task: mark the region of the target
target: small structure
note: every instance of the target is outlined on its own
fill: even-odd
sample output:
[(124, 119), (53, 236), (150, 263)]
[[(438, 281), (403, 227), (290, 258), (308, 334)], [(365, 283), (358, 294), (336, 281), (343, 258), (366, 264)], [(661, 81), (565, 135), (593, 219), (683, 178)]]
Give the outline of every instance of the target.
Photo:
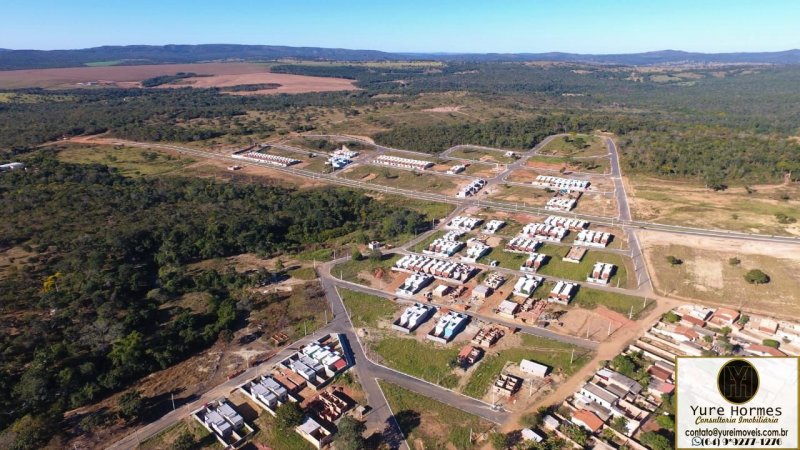
[(577, 290), (578, 284), (561, 281), (558, 281), (549, 294), (547, 301), (557, 303), (564, 305), (568, 305)]
[(544, 175), (540, 175), (531, 183), (536, 186), (553, 189), (554, 190), (579, 191), (584, 191), (588, 189), (590, 185), (590, 181)]
[(543, 378), (548, 374), (549, 368), (548, 366), (526, 359), (522, 359), (520, 363), (520, 370), (525, 373), (532, 375), (536, 377)]
[(483, 232), (489, 234), (494, 234), (501, 228), (505, 226), (505, 222), (500, 220), (491, 220), (483, 227)]
[(586, 384), (581, 388), (580, 395), (586, 399), (594, 401), (604, 407), (611, 409), (616, 405), (619, 400), (619, 397), (607, 390), (591, 382)]
[(426, 161), (387, 155), (381, 155), (376, 158), (373, 161), (378, 164), (410, 170), (424, 170), (433, 166), (433, 162)]
[(710, 322), (718, 326), (731, 326), (738, 319), (740, 315), (738, 311), (728, 308), (720, 307), (715, 310), (711, 317)]
[(12, 163), (8, 163), (0, 165), (0, 172), (9, 171), (20, 170), (25, 169), (26, 165), (20, 162), (10, 162)]
[(466, 169), (466, 165), (455, 165), (453, 166), (447, 170), (447, 174), (454, 175), (462, 172)]
[(554, 417), (551, 415), (546, 415), (543, 419), (543, 426), (547, 429), (551, 430), (552, 431), (557, 430), (560, 424), (559, 420)]
[(411, 297), (417, 293), (432, 282), (434, 278), (427, 274), (416, 272), (407, 277), (403, 284), (396, 289), (396, 294), (399, 296), (406, 296)]
[(593, 267), (592, 271), (587, 277), (587, 282), (606, 285), (610, 282), (611, 277), (613, 276), (616, 270), (616, 266), (612, 264), (608, 263), (598, 262)]
[(573, 423), (582, 427), (588, 430), (592, 433), (597, 433), (601, 429), (603, 425), (603, 421), (599, 418), (593, 413), (589, 411), (585, 410), (578, 410), (573, 412), (571, 419)]
[(476, 179), (467, 185), (461, 188), (456, 195), (459, 198), (464, 198), (476, 195), (487, 183), (485, 179)]
[(565, 228), (567, 228), (571, 231), (575, 231), (577, 232), (588, 228), (590, 222), (575, 218), (568, 218), (557, 216), (550, 216), (545, 219), (544, 223), (548, 225)]
[(515, 315), (519, 309), (520, 305), (514, 301), (508, 300), (504, 300), (498, 305), (497, 314), (499, 315), (511, 319), (515, 318)]
[(483, 284), (493, 289), (498, 289), (506, 281), (506, 277), (500, 273), (494, 272), (486, 277)]
[(481, 348), (469, 345), (465, 345), (461, 350), (458, 355), (457, 359), (459, 366), (465, 369), (479, 361), (482, 356), (484, 352)]
[(499, 339), (503, 337), (504, 333), (500, 328), (493, 326), (489, 327), (485, 327), (480, 329), (473, 338), (471, 342), (475, 345), (481, 346), (486, 348), (490, 347), (496, 343)]
[(237, 165), (227, 166), (227, 170), (232, 171), (237, 171), (241, 169), (242, 167)]
[(473, 289), (472, 294), (476, 297), (480, 299), (485, 299), (489, 297), (493, 293), (493, 289), (485, 285), (478, 285)]
[(497, 380), (495, 382), (492, 388), (494, 393), (502, 396), (509, 397), (518, 391), (522, 384), (522, 379), (518, 377), (505, 373), (501, 373)]
[(610, 233), (597, 231), (583, 230), (578, 233), (574, 242), (574, 245), (602, 248), (606, 247), (614, 237)]
[(533, 252), (529, 254), (527, 259), (520, 267), (520, 271), (530, 273), (536, 273), (542, 265), (543, 266), (548, 258), (548, 256), (540, 253)]
[(531, 275), (525, 275), (518, 280), (515, 284), (513, 290), (513, 295), (522, 297), (527, 298), (531, 296), (535, 290), (541, 283), (544, 279), (542, 277), (538, 277)]
[(313, 445), (315, 448), (320, 449), (332, 441), (333, 432), (322, 425), (314, 419), (310, 417), (306, 417), (305, 421), (300, 425), (296, 427), (297, 433)]
[(417, 303), (412, 306), (407, 308), (401, 315), (392, 325), (392, 328), (403, 333), (410, 333), (417, 329), (420, 325), (428, 320), (437, 311), (433, 307)]
[(473, 229), (482, 223), (481, 219), (465, 216), (456, 216), (447, 224), (446, 228), (451, 230), (468, 231)]
[(433, 296), (434, 296), (438, 298), (442, 298), (446, 296), (452, 291), (452, 287), (445, 284), (442, 284), (433, 289)]
[(576, 263), (580, 263), (583, 258), (587, 252), (586, 248), (572, 246), (566, 256), (561, 259), (566, 262)]
[(440, 318), (432, 330), (426, 335), (427, 339), (443, 344), (445, 344), (453, 340), (457, 334), (461, 332), (466, 326), (469, 320), (469, 316), (453, 311), (449, 311)]
[(215, 436), (218, 441), (222, 444), (224, 448), (237, 448), (243, 445), (247, 437), (255, 431), (250, 425), (246, 423), (242, 417), (225, 398), (221, 398), (205, 405), (201, 408), (193, 412), (192, 415), (199, 423)]
[(537, 432), (529, 428), (523, 428), (521, 431), (521, 435), (523, 440), (536, 442), (539, 443), (545, 440), (543, 436)]
[(369, 250), (377, 250), (381, 248), (382, 244), (381, 242), (377, 241), (370, 241), (367, 246)]
[[(240, 386), (239, 390), (254, 401), (256, 404), (274, 416), (276, 413), (276, 408), (290, 399), (288, 389), (269, 375), (264, 375), (247, 382)], [(296, 401), (298, 399), (291, 399)]]

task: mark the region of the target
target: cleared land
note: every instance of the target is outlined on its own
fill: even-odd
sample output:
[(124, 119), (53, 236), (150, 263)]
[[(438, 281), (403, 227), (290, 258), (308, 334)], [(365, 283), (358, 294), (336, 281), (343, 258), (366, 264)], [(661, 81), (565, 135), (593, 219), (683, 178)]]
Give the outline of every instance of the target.
[(235, 94), (267, 94), (313, 92), (348, 90), (356, 89), (352, 81), (338, 78), (318, 77), (270, 73), (266, 65), (250, 63), (208, 63), (206, 64), (178, 64), (127, 66), (108, 66), (0, 71), (0, 89), (10, 89), (32, 87), (52, 88), (67, 87), (74, 87), (80, 83), (93, 83), (100, 85), (123, 87), (140, 87), (140, 82), (145, 79), (164, 75), (173, 75), (178, 72), (193, 73), (207, 76), (183, 79), (180, 84), (165, 85), (161, 87), (182, 87), (189, 86), (201, 88), (274, 83), (282, 85), (275, 89), (241, 92)]
[(401, 430), (409, 442), (410, 448), (448, 449), (453, 448), (463, 450), (480, 448), (482, 444), (470, 438), (470, 431), (475, 436), (484, 435), (494, 427), (491, 423), (427, 397), (422, 396), (393, 384), (381, 381), (380, 385), (387, 399)]
[(645, 177), (636, 176), (629, 179), (629, 193), (632, 212), (636, 219), (661, 223), (767, 234), (800, 236), (800, 183), (739, 187), (732, 187), (722, 191), (715, 192), (699, 184)]
[(142, 442), (136, 448), (139, 450), (164, 450), (174, 448), (175, 441), (183, 434), (188, 434), (193, 437), (195, 444), (192, 448), (201, 449), (222, 449), (222, 445), (216, 440), (214, 436), (210, 433), (192, 418), (185, 418), (161, 432)]
[(370, 327), (375, 328), (380, 320), (386, 320), (390, 319), (397, 309), (395, 304), (386, 299), (376, 296), (346, 289), (338, 289), (339, 292), (349, 313), (351, 321), (355, 327)]
[(419, 341), (413, 337), (408, 338), (388, 336), (378, 342), (373, 349), (376, 353), (380, 355), (384, 364), (400, 371), (442, 386), (448, 388), (454, 388), (458, 383), (459, 377), (452, 373), (458, 353), (459, 348), (442, 348), (426, 341)]
[(525, 164), (528, 168), (541, 169), (560, 172), (568, 176), (570, 172), (582, 172), (602, 174), (610, 173), (610, 162), (608, 158), (589, 158), (581, 159), (569, 157), (557, 156), (535, 156), (528, 159)]
[(505, 151), (495, 150), (488, 150), (470, 147), (465, 147), (454, 150), (448, 154), (449, 157), (460, 158), (490, 163), (510, 164), (516, 161), (516, 158), (505, 156)]
[(374, 183), (380, 185), (403, 189), (414, 190), (426, 192), (453, 194), (458, 190), (458, 186), (447, 177), (428, 173), (424, 173), (378, 166), (360, 166), (342, 171), (339, 176), (349, 179), (354, 180)]
[(177, 171), (193, 163), (192, 159), (186, 157), (174, 156), (165, 153), (143, 149), (118, 146), (94, 145), (70, 145), (59, 152), (58, 157), (61, 161), (80, 164), (101, 164), (116, 168), (125, 176), (141, 176), (160, 175)]
[[(528, 359), (550, 366), (556, 374), (570, 375), (591, 359), (591, 353), (585, 350), (577, 349), (571, 345), (522, 333), (520, 346), (503, 350), (497, 353), (488, 355), (478, 366), (469, 379), (463, 390), (464, 394), (477, 398), (482, 398), (508, 362), (518, 363), (523, 359)], [(573, 349), (575, 350), (575, 355), (571, 365), (570, 363)]]
[[(641, 235), (650, 272), (657, 290), (664, 294), (689, 300), (696, 299), (715, 304), (747, 309), (772, 316), (779, 314), (784, 317), (800, 318), (800, 305), (797, 301), (797, 294), (800, 290), (800, 253), (795, 245), (767, 244), (762, 243), (668, 235), (663, 233), (648, 232)], [(751, 285), (745, 281), (744, 276), (750, 269), (760, 269), (770, 277), (770, 282), (763, 285)], [(684, 262), (673, 267), (666, 260), (666, 256), (674, 256)], [(731, 258), (738, 258), (739, 263), (731, 263)]]
[[(569, 157), (582, 157), (605, 156), (609, 153), (600, 137), (584, 134), (577, 134), (554, 139), (539, 151), (539, 154), (543, 155)], [(584, 142), (584, 146), (579, 146), (580, 142)]]

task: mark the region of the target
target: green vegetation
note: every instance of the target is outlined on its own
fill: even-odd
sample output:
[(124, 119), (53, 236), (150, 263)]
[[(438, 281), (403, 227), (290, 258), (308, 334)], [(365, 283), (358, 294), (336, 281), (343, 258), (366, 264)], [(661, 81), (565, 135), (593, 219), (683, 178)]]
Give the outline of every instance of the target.
[(763, 345), (769, 347), (775, 348), (779, 348), (780, 346), (780, 342), (776, 340), (770, 339), (764, 339), (762, 342)]
[(672, 266), (677, 266), (682, 264), (683, 262), (682, 260), (672, 255), (670, 255), (666, 257), (667, 262)]
[(542, 163), (552, 165), (562, 165), (564, 170), (573, 170), (581, 172), (588, 172), (604, 174), (609, 172), (610, 168), (610, 161), (606, 158), (595, 158), (579, 159), (571, 157), (551, 156), (533, 156), (527, 160), (532, 163)]
[(765, 284), (770, 282), (770, 278), (767, 274), (762, 271), (758, 269), (752, 269), (745, 274), (745, 279), (748, 283), (753, 284)]
[(573, 300), (573, 304), (588, 309), (592, 309), (599, 305), (602, 305), (609, 309), (617, 312), (626, 316), (630, 315), (635, 320), (643, 316), (643, 314), (653, 308), (656, 304), (656, 300), (647, 300), (646, 303), (644, 298), (625, 295), (616, 293), (581, 287), (578, 291)]
[(470, 430), (474, 433), (487, 433), (494, 425), (484, 420), (439, 402), (434, 399), (422, 396), (390, 383), (381, 381), (380, 385), (387, 399), (402, 432), (409, 442), (421, 440), (425, 448), (447, 448), (448, 444), (458, 449), (469, 450), (481, 447), (479, 443), (471, 442), (470, 437)]
[(388, 336), (382, 339), (374, 346), (373, 350), (380, 355), (386, 365), (411, 375), (448, 388), (454, 388), (458, 382), (458, 377), (452, 373), (458, 353), (458, 349), (441, 348), (427, 342), (420, 342), (415, 339)]
[(570, 134), (570, 135), (555, 139), (551, 141), (538, 152), (543, 155), (582, 157), (593, 156), (606, 156), (608, 151), (601, 139), (596, 136), (585, 134)]
[(510, 164), (516, 161), (516, 158), (505, 156), (504, 151), (494, 150), (488, 150), (472, 147), (466, 147), (464, 148), (460, 148), (453, 151), (448, 154), (449, 157), (460, 158), (478, 161), (482, 161), (503, 164)]
[(384, 255), (381, 260), (377, 260), (367, 258), (357, 261), (351, 260), (338, 264), (331, 269), (331, 274), (336, 277), (353, 282), (362, 282), (362, 278), (359, 274), (363, 273), (373, 275), (377, 269), (381, 269), (386, 274), (398, 259), (400, 259), (401, 255)]
[(396, 305), (389, 300), (365, 293), (344, 289), (338, 290), (349, 313), (351, 321), (355, 327), (368, 327), (375, 328), (380, 320), (390, 319), (397, 309)]
[(588, 251), (579, 264), (563, 261), (563, 257), (569, 252), (570, 248), (564, 246), (544, 245), (539, 251), (550, 256), (548, 262), (537, 271), (542, 274), (577, 281), (585, 281), (587, 276), (591, 274), (593, 267), (597, 262), (610, 263), (617, 267), (615, 273), (610, 279), (609, 286), (618, 286), (624, 288), (629, 287), (629, 283), (626, 263), (629, 259), (618, 254), (592, 250)]
[[(0, 406), (14, 414), (0, 416), (0, 428), (28, 414), (52, 414), (82, 406), (123, 388), (137, 378), (178, 363), (241, 326), (257, 304), (279, 314), (262, 319), (282, 330), (308, 319), (315, 288), (307, 285), (283, 299), (280, 294), (265, 300), (248, 288), (264, 281), (266, 273), (239, 274), (232, 269), (189, 269), (190, 263), (246, 253), (267, 256), (301, 250), (359, 230), (368, 230), (380, 239), (402, 230), (402, 224), (422, 226), (422, 216), (351, 191), (334, 189), (296, 191), (252, 184), (216, 183), (210, 180), (163, 177), (152, 179), (125, 177), (105, 165), (60, 163), (51, 151), (42, 150), (24, 159), (32, 170), (4, 174), (0, 179), (0, 247), (25, 246), (34, 256), (0, 279), (0, 303), (3, 313), (16, 317), (14, 327), (5, 327), (0, 334), (0, 350), (4, 355), (0, 370)], [(199, 308), (162, 308), (166, 303), (174, 304), (188, 294), (202, 294)], [(298, 316), (295, 304), (307, 308)]]
[(675, 313), (673, 311), (669, 311), (662, 316), (662, 321), (663, 321), (667, 323), (676, 323), (680, 320), (680, 316), (679, 316)]
[(427, 172), (422, 172), (398, 169), (380, 166), (359, 166), (354, 168), (348, 169), (340, 174), (340, 176), (351, 180), (370, 182), (371, 183), (401, 189), (438, 193), (456, 189), (457, 185), (448, 177)]
[(58, 154), (58, 159), (65, 162), (83, 164), (101, 164), (116, 168), (122, 175), (131, 176), (148, 176), (159, 175), (177, 171), (195, 162), (191, 159), (184, 157), (175, 157), (167, 154), (136, 148), (117, 146), (71, 146), (62, 147)]
[(263, 413), (254, 421), (258, 430), (253, 439), (256, 442), (267, 445), (276, 450), (312, 450), (315, 448), (297, 433), (292, 430), (286, 431), (280, 427), (276, 418), (267, 413)]
[(195, 73), (178, 72), (174, 75), (164, 75), (145, 79), (141, 83), (142, 86), (147, 88), (154, 87), (166, 84), (174, 83), (180, 80), (193, 77), (199, 76)]
[(277, 428), (285, 432), (288, 431), (293, 431), (294, 428), (302, 423), (304, 414), (299, 405), (295, 402), (288, 402), (279, 406), (276, 411), (275, 421)]
[[(154, 450), (168, 448), (179, 448), (183, 445), (184, 449), (205, 448), (222, 448), (212, 434), (192, 419), (186, 419), (178, 422), (166, 429), (148, 439), (143, 441), (137, 446), (137, 450)], [(186, 447), (187, 442), (192, 442), (192, 446)]]
[(366, 426), (362, 423), (350, 416), (344, 416), (337, 425), (338, 430), (334, 440), (334, 444), (337, 450), (361, 450), (366, 448), (366, 442), (362, 434), (366, 431)]
[(317, 278), (316, 270), (312, 267), (298, 267), (300, 268), (291, 269), (286, 273), (291, 277), (303, 280), (313, 280)]
[(653, 450), (668, 450), (673, 449), (674, 445), (672, 441), (668, 438), (661, 434), (652, 431), (648, 431), (641, 434), (639, 441), (648, 447)]
[[(496, 355), (487, 355), (470, 377), (463, 390), (464, 394), (477, 398), (482, 398), (486, 393), (488, 389), (500, 373), (507, 362), (519, 363), (521, 359), (529, 359), (551, 367), (554, 372), (570, 375), (576, 371), (588, 361), (591, 357), (590, 353), (571, 345), (527, 334), (522, 334), (522, 346), (499, 351)], [(570, 366), (573, 348), (575, 352), (574, 360)]]

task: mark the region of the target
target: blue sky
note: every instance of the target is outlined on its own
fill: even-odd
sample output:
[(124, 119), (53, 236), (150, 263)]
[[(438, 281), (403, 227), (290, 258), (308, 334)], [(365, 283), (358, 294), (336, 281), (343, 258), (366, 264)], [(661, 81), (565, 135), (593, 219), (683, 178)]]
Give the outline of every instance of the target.
[(285, 0), (281, 1), (205, 0), (89, 0), (29, 1), (11, 0), (2, 7), (3, 24), (0, 28), (0, 48), (27, 49), (83, 48), (101, 45), (231, 43), (330, 47), (419, 52), (535, 52), (624, 53), (668, 49), (709, 52), (754, 51), (774, 51), (800, 47), (800, 2), (765, 0), (691, 0), (592, 1), (544, 0), (469, 0), (337, 1)]

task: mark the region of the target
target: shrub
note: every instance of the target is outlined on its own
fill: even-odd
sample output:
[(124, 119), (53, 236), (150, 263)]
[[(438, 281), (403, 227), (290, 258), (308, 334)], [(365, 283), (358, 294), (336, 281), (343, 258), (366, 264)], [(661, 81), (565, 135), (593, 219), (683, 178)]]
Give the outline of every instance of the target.
[(758, 269), (753, 269), (748, 272), (745, 276), (746, 281), (751, 284), (765, 284), (770, 282), (770, 278), (767, 274), (762, 271)]
[(662, 318), (663, 321), (669, 323), (675, 323), (679, 321), (680, 317), (672, 311), (669, 311), (663, 315)]
[(670, 255), (665, 258), (670, 265), (675, 266), (682, 264), (683, 262), (682, 260), (672, 255)]
[(736, 257), (733, 257), (729, 259), (729, 265), (734, 266), (740, 265), (741, 261), (740, 259)]
[(776, 340), (770, 339), (765, 339), (762, 341), (762, 345), (778, 349), (780, 345), (780, 342)]

